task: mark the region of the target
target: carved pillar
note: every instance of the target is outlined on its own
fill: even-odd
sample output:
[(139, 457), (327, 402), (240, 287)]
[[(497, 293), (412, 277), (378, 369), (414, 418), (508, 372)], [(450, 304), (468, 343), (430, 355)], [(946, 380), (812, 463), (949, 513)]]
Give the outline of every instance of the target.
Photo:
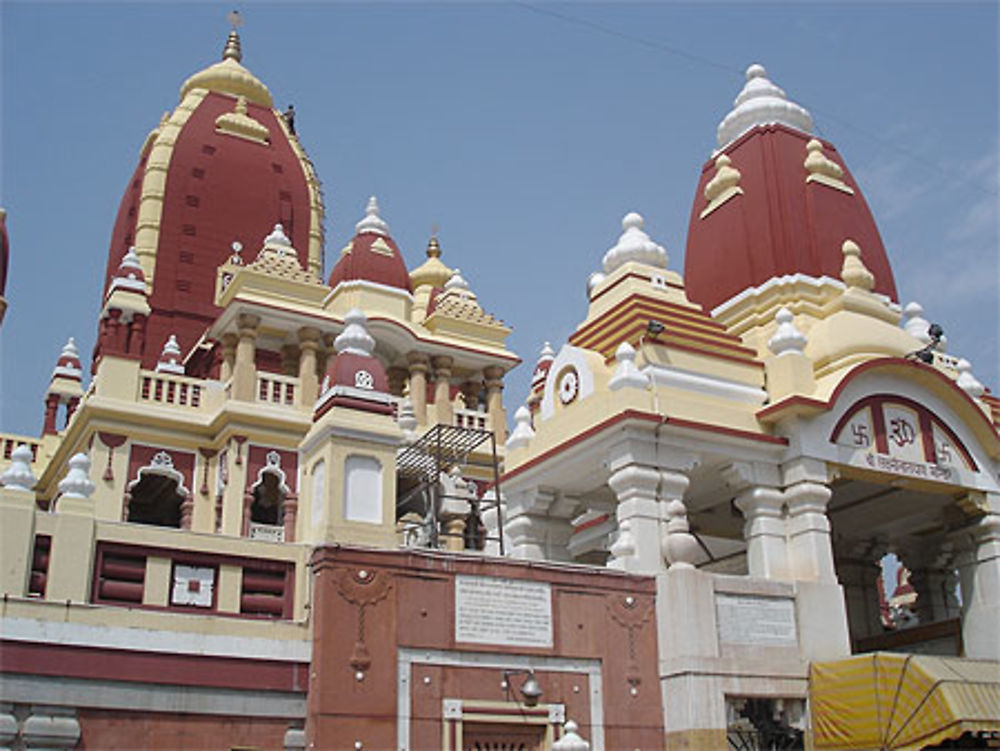
[(236, 349), (233, 373), (233, 381), (232, 394), (234, 399), (245, 401), (253, 401), (255, 397), (256, 383), (255, 345), (260, 318), (252, 314), (240, 314), (238, 320), (238, 334), (239, 338)]
[(572, 526), (569, 520), (575, 515), (579, 506), (578, 500), (559, 496), (554, 492), (537, 487), (514, 494), (508, 498), (505, 507), (504, 534), (511, 558), (568, 561), (572, 559), (567, 547), (572, 534)]
[(180, 529), (190, 530), (192, 526), (193, 511), (194, 505), (192, 493), (188, 492), (184, 497), (180, 505)]
[(67, 407), (65, 424), (68, 425), (72, 417), (79, 405), (80, 401), (80, 397), (70, 397), (67, 403)]
[(310, 327), (304, 327), (298, 330), (299, 348), (300, 352), (298, 365), (299, 389), (299, 402), (302, 407), (311, 411), (317, 401), (319, 385), (317, 377), (317, 355), (321, 334), (317, 329)]
[(502, 400), (503, 379), (504, 371), (502, 367), (496, 366), (489, 366), (483, 370), (487, 394), (486, 398), (487, 408), (493, 431), (499, 444), (506, 442), (507, 434), (506, 418)]
[(242, 536), (248, 538), (252, 514), (252, 506), (254, 499), (254, 493), (250, 490), (245, 490), (243, 498)]
[(119, 355), (125, 353), (125, 338), (127, 331), (124, 327), (121, 320), (122, 314), (122, 310), (118, 309), (110, 309), (108, 312), (107, 328), (108, 350), (107, 354), (114, 354)]
[(410, 352), (407, 357), (409, 365), (410, 381), (410, 398), (418, 424), (427, 425), (427, 406), (426, 402), (427, 390), (427, 375), (429, 358), (426, 354), (415, 352)]
[(403, 395), (404, 388), (410, 372), (407, 368), (395, 366), (387, 369), (387, 377), (390, 394), (399, 397)]
[(222, 334), (221, 341), (221, 345), (222, 361), (220, 367), (220, 372), (219, 379), (224, 383), (229, 381), (233, 375), (235, 356), (238, 339), (237, 335), (230, 333)]
[(735, 504), (743, 513), (746, 520), (744, 527), (744, 537), (747, 543), (747, 558), (748, 572), (750, 576), (771, 579), (789, 579), (789, 570), (785, 520), (783, 516), (784, 495), (778, 489), (766, 487), (754, 487), (745, 489), (736, 496)]
[(43, 427), (43, 434), (57, 434), (57, 429), (56, 424), (60, 399), (59, 394), (48, 394), (45, 399), (45, 411)]
[(443, 538), (443, 549), (451, 551), (461, 551), (465, 549), (464, 537), (467, 522), (465, 516), (455, 516), (446, 519), (444, 526), (446, 534)]
[(450, 387), (451, 368), (453, 363), (453, 358), (449, 356), (438, 356), (433, 358), (432, 363), (434, 368), (435, 390), (435, 416), (437, 424), (452, 425), (454, 421), (454, 416), (451, 402)]
[[(633, 572), (654, 573), (664, 570), (661, 552), (661, 525), (662, 512), (657, 492), (660, 481), (660, 472), (652, 467), (630, 464), (619, 469), (610, 476), (608, 483), (618, 500), (616, 514), (620, 535), (611, 549), (612, 557), (607, 567)], [(683, 475), (677, 475), (682, 479), (681, 496), (686, 488), (687, 478)]]
[(284, 542), (294, 542), (296, 525), (298, 500), (297, 494), (289, 492), (283, 500), (282, 507), (283, 516), (284, 538)]
[(793, 579), (836, 583), (836, 577), (830, 535), (830, 524), (826, 514), (826, 508), (833, 492), (825, 485), (807, 480), (793, 484), (784, 490), (784, 495), (788, 508), (788, 555), (790, 574)]
[(136, 356), (141, 357), (144, 351), (147, 322), (147, 315), (140, 313), (133, 313), (132, 319), (129, 325), (128, 353)]
[(959, 542), (960, 552), (958, 564), (962, 596), (962, 625), (965, 656), (972, 658), (996, 660), (1000, 659), (1000, 641), (997, 637), (1000, 632), (1000, 513), (988, 512), (964, 531)]

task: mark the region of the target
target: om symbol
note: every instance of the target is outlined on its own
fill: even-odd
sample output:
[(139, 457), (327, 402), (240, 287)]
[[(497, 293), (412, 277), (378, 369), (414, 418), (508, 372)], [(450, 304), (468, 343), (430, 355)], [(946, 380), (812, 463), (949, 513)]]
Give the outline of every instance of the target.
[(891, 432), (890, 437), (899, 447), (914, 443), (916, 436), (916, 432), (913, 426), (907, 420), (900, 418), (895, 418), (890, 421)]

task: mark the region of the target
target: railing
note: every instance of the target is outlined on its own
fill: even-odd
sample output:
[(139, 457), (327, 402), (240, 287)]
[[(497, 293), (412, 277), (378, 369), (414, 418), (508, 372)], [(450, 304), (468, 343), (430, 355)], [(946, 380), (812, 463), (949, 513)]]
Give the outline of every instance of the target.
[(13, 434), (0, 434), (0, 454), (3, 460), (10, 460), (13, 451), (21, 444), (25, 444), (32, 450), (32, 463), (38, 461), (38, 452), (40, 445), (40, 441), (35, 439)]
[(454, 423), (456, 427), (483, 430), (487, 430), (489, 425), (489, 417), (487, 413), (468, 409), (454, 408)]
[(273, 525), (251, 522), (249, 525), (249, 531), (248, 536), (250, 539), (263, 540), (273, 542), (284, 542), (285, 528), (281, 525)]
[(258, 373), (257, 380), (256, 401), (281, 406), (295, 406), (295, 396), (299, 381), (294, 377), (268, 373)]
[(172, 375), (161, 373), (143, 373), (140, 377), (138, 401), (143, 402), (190, 408), (196, 410), (202, 407), (204, 387), (200, 381), (182, 376)]

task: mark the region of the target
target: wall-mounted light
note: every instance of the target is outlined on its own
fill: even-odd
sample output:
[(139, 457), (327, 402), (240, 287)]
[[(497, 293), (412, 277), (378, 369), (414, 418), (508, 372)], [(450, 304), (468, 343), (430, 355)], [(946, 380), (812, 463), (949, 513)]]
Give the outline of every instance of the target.
[(528, 675), (520, 688), (520, 692), (522, 699), (519, 703), (523, 703), (528, 708), (536, 707), (538, 704), (543, 692), (534, 674), (533, 669), (518, 669), (514, 670), (505, 670), (503, 674), (503, 680), (502, 685), (510, 696), (511, 690), (510, 678), (519, 675)]

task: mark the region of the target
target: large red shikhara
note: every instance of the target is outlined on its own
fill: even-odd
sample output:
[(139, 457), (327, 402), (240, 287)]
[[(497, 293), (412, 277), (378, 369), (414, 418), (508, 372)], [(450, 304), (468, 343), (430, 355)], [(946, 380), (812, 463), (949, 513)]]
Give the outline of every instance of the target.
[[(236, 96), (210, 91), (180, 130), (169, 160), (150, 300), (152, 311), (146, 332), (142, 366), (154, 368), (163, 342), (173, 333), (186, 353), (220, 312), (214, 304), (216, 270), (232, 253), (232, 242), (239, 241), (252, 255), (277, 222), (282, 224), (304, 268), (308, 268), (310, 221), (310, 197), (306, 173), (273, 109), (249, 102), (248, 115), (268, 128), (271, 137), (265, 144), (216, 131), (215, 118), (234, 109)], [(126, 251), (135, 241), (142, 182), (153, 140), (148, 141), (121, 201), (110, 244), (105, 287), (105, 293)]]
[(741, 174), (739, 185), (743, 192), (701, 218), (708, 201), (703, 197), (706, 185), (716, 173), (715, 157), (704, 164), (692, 208), (686, 248), (684, 277), (688, 296), (710, 311), (749, 287), (760, 285), (772, 278), (793, 274), (839, 279), (843, 262), (842, 243), (849, 238), (860, 246), (865, 265), (875, 276), (875, 291), (897, 301), (895, 282), (877, 226), (860, 189), (833, 145), (821, 140), (824, 155), (844, 168), (843, 182), (853, 190), (853, 195), (818, 182), (807, 182), (806, 145), (813, 136), (780, 124), (765, 124), (753, 127), (722, 150)]

